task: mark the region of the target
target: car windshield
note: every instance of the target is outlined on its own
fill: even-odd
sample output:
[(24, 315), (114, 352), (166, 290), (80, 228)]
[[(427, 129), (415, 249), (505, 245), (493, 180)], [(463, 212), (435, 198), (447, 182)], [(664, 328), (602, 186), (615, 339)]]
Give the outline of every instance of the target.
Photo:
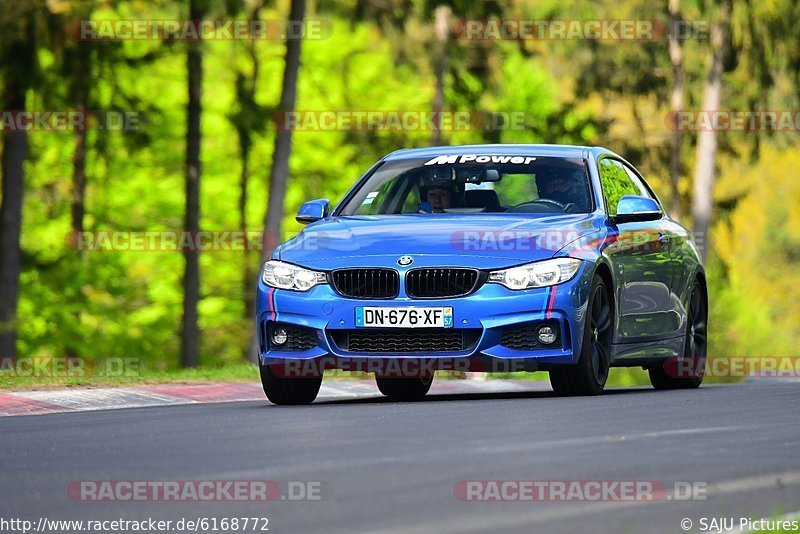
[(466, 213), (470, 214), (493, 213), (589, 213), (594, 208), (584, 160), (567, 158), (497, 155), (444, 155), (440, 156), (390, 161), (379, 167), (343, 205), (339, 215), (369, 215), (435, 213)]

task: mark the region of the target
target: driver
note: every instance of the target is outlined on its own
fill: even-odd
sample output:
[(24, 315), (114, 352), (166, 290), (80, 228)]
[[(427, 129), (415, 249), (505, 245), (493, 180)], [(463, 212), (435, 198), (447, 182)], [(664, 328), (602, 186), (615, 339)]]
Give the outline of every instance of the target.
[(585, 204), (582, 193), (583, 189), (583, 177), (578, 173), (560, 170), (554, 170), (537, 177), (536, 183), (540, 198), (545, 199), (552, 200), (564, 206), (572, 204), (583, 210)]

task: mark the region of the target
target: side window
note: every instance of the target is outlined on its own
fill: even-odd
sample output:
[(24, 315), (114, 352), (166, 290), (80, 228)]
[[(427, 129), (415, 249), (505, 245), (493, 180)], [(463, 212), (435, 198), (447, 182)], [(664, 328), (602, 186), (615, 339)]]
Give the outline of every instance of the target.
[(647, 197), (655, 200), (654, 196), (650, 192), (643, 182), (641, 178), (628, 166), (623, 164), (624, 169), (635, 186), (639, 192), (637, 194), (641, 196)]
[(603, 158), (600, 163), (600, 175), (602, 190), (607, 204), (608, 215), (613, 216), (617, 214), (617, 209), (619, 201), (624, 195), (641, 195), (640, 191), (631, 179), (623, 166), (619, 161), (608, 158)]

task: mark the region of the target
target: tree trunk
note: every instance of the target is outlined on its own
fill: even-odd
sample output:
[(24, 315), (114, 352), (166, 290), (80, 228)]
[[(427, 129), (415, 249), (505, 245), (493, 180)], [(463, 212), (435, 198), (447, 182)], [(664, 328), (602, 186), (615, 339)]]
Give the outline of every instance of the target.
[[(27, 132), (4, 131), (2, 137), (3, 141), (2, 166), (2, 205), (0, 205), (0, 357), (16, 357), (17, 319), (17, 311), (21, 265), (20, 239), (24, 189), (24, 164), (27, 154)], [(25, 110), (25, 87), (12, 75), (6, 82), (2, 110)]]
[[(291, 153), (291, 130), (278, 126), (276, 134), (269, 179), (268, 204), (264, 219), (264, 232), (262, 238), (262, 251), (261, 256), (262, 264), (271, 257), (275, 247), (280, 241), (281, 226), (284, 213), (284, 203), (289, 177), (289, 160)], [(286, 53), (280, 101), (278, 108), (280, 113), (290, 112), (295, 109), (302, 40), (292, 39), (287, 35), (286, 46)], [(304, 19), (306, 5), (305, 0), (291, 0), (289, 20), (298, 25)], [(258, 354), (258, 336), (255, 328), (251, 340), (251, 354)]]
[[(86, 177), (87, 133), (85, 127), (74, 132), (74, 148), (72, 160), (73, 169), (70, 214), (71, 212), (71, 229), (76, 240), (77, 235), (84, 230)], [(73, 108), (77, 111), (86, 112), (89, 106), (89, 94), (91, 83), (91, 50), (88, 43), (78, 42), (68, 56), (70, 70), (71, 96)], [(77, 338), (65, 340), (65, 356), (79, 356), (79, 351), (73, 346)], [(76, 324), (81, 325), (81, 311), (78, 307), (72, 314)], [(78, 248), (77, 253), (80, 261), (83, 252)]]
[[(692, 211), (693, 217), (693, 226), (695, 237), (701, 245), (702, 258), (705, 259), (710, 245), (708, 234), (713, 205), (713, 192), (717, 143), (717, 133), (712, 129), (699, 131), (694, 182), (694, 194)], [(723, 0), (719, 19), (711, 24), (711, 39), (708, 64), (708, 73), (706, 78), (702, 108), (703, 113), (719, 110), (722, 86), (723, 65), (731, 14), (731, 0)]]
[[(4, 131), (2, 133), (2, 156), (0, 160), (0, 171), (2, 175), (2, 200), (0, 204), (0, 357), (16, 357), (17, 319), (21, 265), (20, 241), (22, 226), (24, 191), (24, 166), (28, 150), (28, 137), (25, 131)], [(12, 19), (19, 24), (18, 33), (8, 33), (3, 36), (7, 41), (0, 57), (0, 73), (3, 79), (2, 110), (11, 111), (24, 111), (26, 107), (26, 93), (37, 67), (32, 7), (27, 6)]]
[[(249, 156), (252, 145), (252, 132), (250, 128), (252, 123), (248, 121), (245, 126), (239, 125), (239, 133), (240, 153), (242, 164), (240, 179), (240, 188), (239, 211), (240, 229), (243, 233), (248, 231), (246, 208), (248, 199), (249, 167)], [(243, 254), (244, 261), (243, 274), (244, 309), (244, 320), (250, 325), (256, 314), (256, 285), (252, 253), (247, 249)], [(252, 110), (257, 106), (255, 98), (260, 65), (255, 42), (250, 42), (248, 50), (253, 69), (251, 81), (242, 81), (242, 88), (248, 109)], [(246, 360), (254, 363), (258, 362), (257, 337), (254, 333), (253, 339), (249, 340), (244, 349), (243, 355)], [(257, 20), (261, 4), (259, 3), (254, 8), (251, 14), (251, 20)]]
[[(248, 164), (251, 142), (250, 133), (241, 133), (240, 142), (240, 152), (242, 163), (240, 178), (240, 188), (239, 209), (240, 229), (244, 236), (248, 229), (247, 224), (246, 209), (248, 194), (249, 168)], [(252, 254), (246, 249), (243, 253), (244, 262), (243, 271), (244, 313), (244, 319), (249, 323), (255, 315), (255, 294), (254, 274), (251, 266)], [(244, 349), (244, 357), (249, 361), (256, 362), (258, 353), (253, 351), (253, 343), (249, 341)]]
[[(675, 117), (682, 110), (684, 103), (684, 96), (685, 74), (683, 63), (683, 47), (676, 30), (681, 20), (680, 7), (680, 0), (669, 0), (669, 11), (672, 30), (669, 33), (669, 53), (673, 71), (673, 86), (671, 96), (671, 108)], [(678, 129), (676, 123), (671, 140), (670, 169), (671, 199), (670, 204), (670, 214), (675, 220), (680, 218), (682, 210), (679, 188), (679, 182), (681, 167), (681, 148), (682, 132)]]
[[(201, 174), (200, 159), (201, 133), (200, 129), (202, 84), (202, 61), (201, 40), (188, 42), (187, 64), (188, 72), (188, 100), (187, 113), (185, 193), (186, 201), (184, 230), (196, 235), (200, 225), (200, 182)], [(183, 307), (181, 358), (183, 367), (196, 367), (199, 362), (199, 346), (198, 307), (200, 293), (199, 250), (184, 250), (185, 266), (183, 281), (184, 302)], [(205, 9), (200, 5), (203, 0), (190, 0), (190, 19), (195, 20), (204, 19)]]
[(86, 131), (75, 132), (74, 139), (74, 149), (72, 161), (73, 167), (73, 181), (71, 205), (71, 227), (74, 233), (83, 231), (83, 227), (85, 212), (85, 199), (86, 177), (85, 169), (87, 148), (86, 145)]
[(435, 9), (434, 16), (434, 21), (436, 41), (436, 46), (434, 70), (435, 78), (435, 93), (433, 107), (433, 111), (436, 115), (435, 123), (437, 127), (432, 134), (431, 143), (434, 147), (442, 144), (443, 138), (441, 130), (441, 120), (440, 115), (444, 108), (444, 95), (445, 75), (447, 68), (447, 44), (449, 29), (449, 25), (450, 7), (446, 5), (440, 5)]
[[(74, 232), (81, 232), (84, 227), (85, 205), (87, 138), (86, 128), (74, 132), (74, 149), (72, 161), (73, 167), (71, 209), (71, 227)], [(71, 56), (72, 102), (75, 110), (85, 112), (88, 107), (91, 73), (91, 60), (90, 49), (86, 43), (77, 42)]]
[[(289, 177), (289, 160), (291, 152), (291, 129), (285, 128), (278, 128), (275, 139), (274, 148), (269, 180), (268, 205), (264, 221), (264, 230), (262, 254), (262, 263), (270, 258), (275, 247), (280, 241), (281, 224), (284, 216), (284, 203)], [(298, 75), (302, 40), (287, 38), (286, 45), (286, 55), (279, 109), (281, 113), (294, 111), (296, 100)], [(289, 19), (297, 24), (303, 20), (305, 12), (305, 0), (292, 0)]]

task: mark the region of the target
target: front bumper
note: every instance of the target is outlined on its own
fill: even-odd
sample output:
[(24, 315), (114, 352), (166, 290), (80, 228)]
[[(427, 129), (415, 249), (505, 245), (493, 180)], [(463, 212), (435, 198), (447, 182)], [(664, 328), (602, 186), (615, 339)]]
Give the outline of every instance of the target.
[[(408, 297), (402, 287), (398, 297), (384, 300), (358, 299), (341, 296), (328, 285), (319, 285), (307, 292), (273, 289), (259, 280), (258, 285), (256, 327), (263, 333), (278, 323), (311, 329), (314, 335), (313, 346), (299, 350), (281, 350), (271, 347), (265, 335), (261, 336), (260, 361), (265, 365), (300, 360), (326, 359), (333, 362), (356, 359), (397, 359), (470, 360), (486, 367), (486, 361), (527, 362), (536, 367), (576, 363), (580, 351), (589, 287), (591, 263), (585, 262), (572, 280), (556, 286), (519, 291), (512, 291), (499, 284), (484, 284), (472, 294), (458, 298), (416, 299)], [(463, 350), (420, 353), (410, 352), (395, 353), (350, 351), (336, 343), (346, 331), (365, 331), (374, 329), (355, 328), (355, 307), (360, 306), (405, 306), (453, 307), (453, 330), (468, 331), (472, 342)], [(503, 332), (541, 323), (557, 325), (560, 336), (557, 342), (550, 346), (526, 350), (513, 349), (503, 344)]]

